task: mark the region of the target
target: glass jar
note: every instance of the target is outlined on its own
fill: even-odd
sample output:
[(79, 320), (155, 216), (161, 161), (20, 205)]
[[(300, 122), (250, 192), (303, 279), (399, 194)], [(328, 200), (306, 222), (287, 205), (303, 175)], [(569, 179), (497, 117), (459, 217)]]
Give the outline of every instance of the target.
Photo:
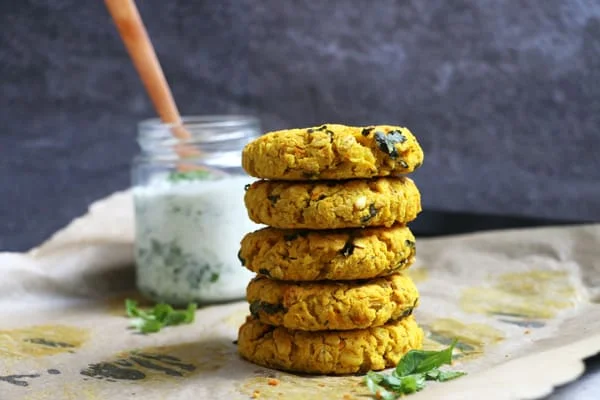
[(245, 186), (253, 180), (241, 169), (241, 151), (248, 142), (260, 135), (260, 125), (256, 118), (245, 116), (202, 116), (183, 118), (183, 126), (191, 139), (181, 140), (175, 138), (173, 131), (182, 127), (162, 123), (156, 119), (142, 121), (138, 127), (138, 141), (142, 152), (135, 158), (132, 171), (136, 229), (136, 257), (137, 287), (145, 295), (155, 301), (179, 305), (195, 302), (199, 304), (222, 302), (244, 298), (246, 286), (254, 274), (242, 267), (237, 256), (241, 239), (247, 233), (260, 227), (249, 220), (243, 201)]

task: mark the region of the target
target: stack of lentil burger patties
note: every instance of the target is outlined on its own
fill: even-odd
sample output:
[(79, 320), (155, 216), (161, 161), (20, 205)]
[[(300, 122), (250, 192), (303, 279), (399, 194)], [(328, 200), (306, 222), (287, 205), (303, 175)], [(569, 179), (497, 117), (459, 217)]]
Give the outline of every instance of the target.
[(244, 266), (257, 274), (246, 289), (251, 314), (239, 330), (238, 346), (241, 356), (261, 366), (296, 372), (328, 374), (349, 374), (394, 367), (405, 353), (422, 346), (423, 334), (411, 313), (419, 301), (418, 291), (411, 279), (401, 272), (413, 263), (415, 255), (415, 239), (406, 224), (415, 219), (421, 210), (420, 194), (413, 181), (405, 176), (423, 163), (423, 152), (413, 134), (405, 127), (387, 126), (354, 127), (327, 123), (317, 127), (269, 132), (245, 146), (242, 158), (243, 167), (249, 175), (261, 179), (246, 187), (245, 202), (251, 221), (269, 226), (248, 234), (243, 238), (239, 255)]

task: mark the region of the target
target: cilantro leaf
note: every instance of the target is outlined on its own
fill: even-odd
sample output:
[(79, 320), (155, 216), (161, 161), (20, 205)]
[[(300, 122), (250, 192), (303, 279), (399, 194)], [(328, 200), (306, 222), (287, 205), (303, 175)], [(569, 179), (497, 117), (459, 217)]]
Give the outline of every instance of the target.
[(140, 311), (137, 307), (137, 302), (133, 300), (129, 299), (126, 299), (125, 302), (126, 312), (128, 316), (133, 318), (138, 317), (140, 317)]
[(402, 395), (414, 393), (421, 390), (425, 387), (426, 381), (433, 381), (444, 382), (467, 374), (465, 372), (457, 371), (443, 371), (438, 368), (445, 364), (451, 364), (452, 358), (453, 350), (457, 343), (456, 339), (448, 348), (440, 351), (434, 351), (412, 350), (405, 354), (398, 364), (392, 374), (383, 374), (370, 371), (365, 375), (365, 383), (371, 392), (379, 399), (395, 399)]
[(402, 383), (400, 389), (401, 393), (408, 394), (416, 392), (422, 390), (425, 386), (425, 378), (423, 374), (415, 374), (409, 375), (401, 378)]
[(443, 382), (455, 379), (462, 376), (466, 375), (466, 372), (460, 371), (440, 371), (437, 381), (442, 382)]
[(151, 310), (143, 310), (139, 308), (136, 301), (126, 298), (125, 303), (126, 312), (129, 317), (133, 319), (130, 324), (131, 328), (138, 330), (142, 333), (154, 333), (159, 331), (166, 326), (173, 326), (183, 324), (188, 324), (193, 322), (195, 317), (195, 312), (197, 307), (195, 303), (190, 303), (186, 310), (176, 310), (170, 305), (162, 303), (155, 305)]
[(435, 381), (439, 380), (439, 379), (441, 372), (439, 369), (435, 368), (435, 369), (429, 371), (424, 374), (426, 379), (427, 380), (431, 380)]
[(395, 400), (397, 397), (397, 395), (387, 390), (383, 387), (378, 384), (383, 375), (374, 373), (371, 370), (365, 377), (365, 382), (370, 391), (377, 396), (378, 399), (387, 400)]

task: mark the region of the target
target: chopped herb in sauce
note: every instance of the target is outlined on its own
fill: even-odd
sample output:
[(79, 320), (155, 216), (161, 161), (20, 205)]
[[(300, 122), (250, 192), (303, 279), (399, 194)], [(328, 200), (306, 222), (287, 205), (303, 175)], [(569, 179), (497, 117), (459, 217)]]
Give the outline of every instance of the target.
[(170, 272), (174, 281), (185, 280), (191, 288), (198, 288), (203, 285), (214, 283), (212, 276), (222, 269), (222, 264), (216, 264), (210, 265), (207, 263), (201, 264), (192, 254), (184, 253), (178, 243), (174, 240), (164, 243), (156, 239), (151, 238), (149, 248), (138, 248), (138, 253), (137, 257), (138, 262), (146, 268), (155, 268)]
[(169, 175), (168, 180), (172, 182), (190, 181), (199, 180), (203, 180), (211, 178), (211, 173), (207, 170), (193, 170), (195, 171), (179, 172), (171, 172)]

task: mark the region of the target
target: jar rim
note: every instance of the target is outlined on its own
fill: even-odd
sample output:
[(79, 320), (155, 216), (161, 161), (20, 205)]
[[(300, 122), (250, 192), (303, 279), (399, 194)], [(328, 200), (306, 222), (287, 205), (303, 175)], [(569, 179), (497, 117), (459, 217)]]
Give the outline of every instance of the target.
[[(259, 118), (250, 115), (232, 114), (225, 114), (223, 115), (198, 115), (182, 116), (181, 123), (164, 123), (158, 118), (152, 118), (143, 120), (138, 123), (138, 140), (147, 143), (153, 143), (170, 146), (179, 143), (214, 142), (219, 142), (231, 140), (241, 139), (247, 136), (247, 129), (257, 129), (260, 125)], [(179, 127), (182, 126), (192, 134), (192, 138), (181, 140), (173, 136), (172, 132), (173, 128)], [(218, 132), (217, 136), (212, 132)]]
[(259, 122), (258, 118), (250, 115), (234, 114), (225, 114), (221, 115), (199, 115), (181, 116), (181, 123), (164, 123), (158, 118), (151, 118), (143, 120), (138, 123), (138, 129), (146, 131), (158, 130), (162, 131), (183, 125), (187, 127), (202, 128), (226, 128), (239, 127), (251, 124), (255, 124)]

